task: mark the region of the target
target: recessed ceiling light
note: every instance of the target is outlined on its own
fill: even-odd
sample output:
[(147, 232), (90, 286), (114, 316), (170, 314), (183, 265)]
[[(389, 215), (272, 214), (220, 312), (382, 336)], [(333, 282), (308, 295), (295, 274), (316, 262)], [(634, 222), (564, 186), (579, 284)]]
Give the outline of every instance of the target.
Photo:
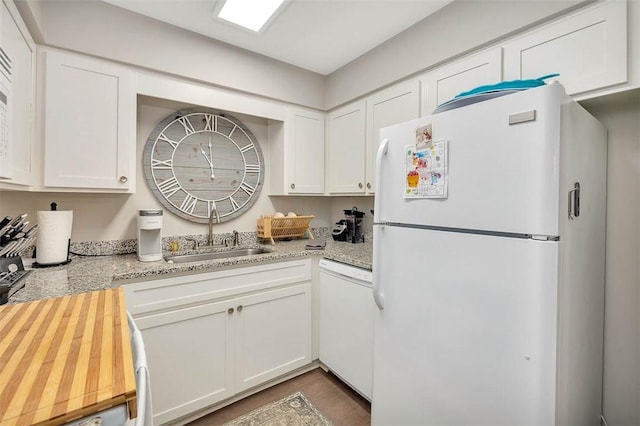
[(226, 0), (217, 17), (249, 29), (253, 31), (258, 32), (269, 19), (280, 7), (285, 0)]

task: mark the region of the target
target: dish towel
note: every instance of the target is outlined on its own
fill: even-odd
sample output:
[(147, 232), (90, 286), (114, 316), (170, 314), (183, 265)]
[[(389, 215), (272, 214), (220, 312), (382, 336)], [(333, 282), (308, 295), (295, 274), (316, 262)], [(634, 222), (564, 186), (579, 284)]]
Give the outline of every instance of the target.
[(307, 250), (324, 250), (326, 245), (326, 243), (325, 239), (321, 238), (320, 239), (310, 240), (306, 243), (305, 248)]

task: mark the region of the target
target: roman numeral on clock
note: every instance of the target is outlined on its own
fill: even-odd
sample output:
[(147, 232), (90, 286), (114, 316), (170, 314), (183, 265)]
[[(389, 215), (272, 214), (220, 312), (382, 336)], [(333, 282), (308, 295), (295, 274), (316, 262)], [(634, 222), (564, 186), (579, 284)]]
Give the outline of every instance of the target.
[(204, 130), (207, 131), (213, 131), (214, 129), (214, 118), (212, 114), (203, 114), (203, 116), (205, 121)]
[(182, 188), (180, 184), (174, 176), (170, 178), (156, 184), (158, 188), (164, 196), (167, 199), (177, 192)]
[(177, 142), (169, 138), (162, 132), (161, 132), (157, 138), (157, 140), (166, 142), (170, 144), (173, 149), (174, 149), (178, 146), (179, 142)]
[(151, 166), (153, 169), (160, 170), (171, 169), (172, 167), (172, 159), (164, 160), (151, 159)]
[(207, 201), (207, 217), (211, 217), (211, 214), (214, 208), (216, 208), (216, 206), (215, 201)]
[(255, 148), (253, 144), (248, 144), (241, 148), (240, 149), (241, 152), (244, 153), (249, 151)]
[(245, 172), (248, 173), (259, 173), (260, 171), (260, 165), (256, 165), (250, 164), (252, 165), (247, 164), (246, 166), (245, 164)]
[(181, 210), (192, 215), (198, 200), (197, 198), (189, 194), (188, 193), (180, 206), (180, 210)]
[(242, 189), (246, 194), (250, 196), (254, 193), (256, 188), (254, 187), (253, 187), (245, 182), (242, 182), (239, 188), (240, 189)]
[(235, 199), (231, 196), (228, 197), (232, 205), (232, 208), (234, 211), (239, 209), (240, 207), (240, 206)]
[(189, 120), (188, 117), (184, 116), (186, 117), (180, 117), (177, 121), (183, 126), (186, 136), (188, 136), (194, 133), (195, 133), (195, 129)]

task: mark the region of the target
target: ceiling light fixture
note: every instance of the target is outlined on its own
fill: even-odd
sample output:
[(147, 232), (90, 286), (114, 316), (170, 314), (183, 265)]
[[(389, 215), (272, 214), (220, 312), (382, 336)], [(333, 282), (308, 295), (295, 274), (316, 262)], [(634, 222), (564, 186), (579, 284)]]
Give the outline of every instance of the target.
[(217, 17), (249, 29), (258, 33), (267, 21), (271, 18), (284, 2), (284, 0), (226, 0)]

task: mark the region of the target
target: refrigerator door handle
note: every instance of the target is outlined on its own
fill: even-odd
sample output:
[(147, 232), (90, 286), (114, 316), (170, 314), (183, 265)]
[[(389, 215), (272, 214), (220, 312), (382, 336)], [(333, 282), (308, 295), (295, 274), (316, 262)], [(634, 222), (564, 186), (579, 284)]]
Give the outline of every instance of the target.
[(579, 217), (580, 213), (580, 182), (575, 182), (573, 190), (569, 191), (568, 208), (568, 216), (570, 220), (574, 220), (575, 218)]
[(379, 310), (384, 310), (384, 298), (381, 290), (380, 281), (380, 274), (376, 271), (379, 271), (379, 267), (376, 265), (379, 265), (377, 258), (379, 255), (380, 248), (375, 246), (373, 256), (374, 254), (373, 263), (373, 270), (372, 289), (374, 300)]
[[(379, 310), (384, 310), (384, 300), (380, 283), (378, 262), (378, 258), (380, 255), (380, 246), (374, 246), (373, 257), (373, 278), (372, 289), (375, 302)], [(381, 142), (380, 146), (377, 152), (376, 161), (376, 177), (375, 179), (376, 191), (380, 191), (382, 179), (382, 170), (381, 166), (383, 158), (387, 153), (388, 151), (389, 140), (385, 138)], [(381, 196), (376, 196), (374, 202), (374, 209), (377, 217), (382, 217), (381, 202)], [(385, 221), (383, 219), (374, 230), (374, 240), (383, 230)]]
[[(376, 168), (375, 185), (376, 191), (379, 191), (381, 182), (382, 182), (381, 176), (382, 172), (381, 166), (383, 158), (387, 153), (388, 150), (389, 140), (386, 138), (382, 140), (377, 152), (376, 159)], [(381, 217), (380, 202), (380, 196), (374, 198), (374, 212), (377, 212), (376, 216)]]

